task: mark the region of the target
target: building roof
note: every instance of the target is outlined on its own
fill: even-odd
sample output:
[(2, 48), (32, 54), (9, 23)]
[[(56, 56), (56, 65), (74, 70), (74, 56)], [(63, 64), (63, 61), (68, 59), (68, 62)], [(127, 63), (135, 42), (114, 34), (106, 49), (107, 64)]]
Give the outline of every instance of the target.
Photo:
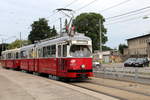
[(150, 36), (150, 32), (149, 34), (144, 35), (131, 38), (127, 39), (127, 41), (130, 40), (141, 38), (145, 37)]

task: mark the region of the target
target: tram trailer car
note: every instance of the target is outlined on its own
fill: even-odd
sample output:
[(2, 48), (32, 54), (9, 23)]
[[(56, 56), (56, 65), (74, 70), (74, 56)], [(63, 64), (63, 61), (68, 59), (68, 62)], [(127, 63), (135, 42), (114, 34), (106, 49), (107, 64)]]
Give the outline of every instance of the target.
[[(15, 57), (14, 56), (10, 59), (5, 55), (8, 55), (7, 51), (9, 51), (10, 50), (4, 51), (2, 52), (3, 58), (3, 66), (5, 66), (7, 68), (16, 68), (16, 66), (16, 65), (7, 64), (9, 63), (7, 62), (15, 63), (13, 62), (19, 61), (19, 67), (17, 66), (21, 70), (25, 70), (31, 72), (38, 73), (42, 73), (47, 74), (52, 77), (63, 78), (86, 78), (91, 77), (93, 76), (92, 67), (92, 55), (91, 57), (92, 49), (92, 42), (90, 38), (78, 33), (79, 34), (75, 34), (74, 37), (71, 37), (67, 35), (61, 36), (54, 38), (49, 39), (38, 42), (38, 43), (22, 47), (17, 50), (21, 51), (19, 53), (19, 59)], [(14, 55), (14, 52), (12, 52), (12, 55)], [(12, 59), (13, 57), (15, 58), (13, 59)]]
[(17, 69), (21, 69), (19, 68), (20, 66), (20, 61), (22, 61), (18, 58), (20, 58), (19, 52), (20, 54), (20, 49), (18, 48), (16, 49), (14, 49), (3, 51), (2, 54), (1, 66), (5, 67), (6, 68)]

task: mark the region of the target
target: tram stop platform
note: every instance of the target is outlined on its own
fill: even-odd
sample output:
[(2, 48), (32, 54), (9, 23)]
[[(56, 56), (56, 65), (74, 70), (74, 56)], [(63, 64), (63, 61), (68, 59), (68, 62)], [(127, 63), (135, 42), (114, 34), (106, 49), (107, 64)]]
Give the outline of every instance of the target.
[(118, 99), (108, 96), (101, 94), (88, 90), (68, 84), (61, 82), (38, 76), (17, 71), (9, 70), (4, 69), (0, 67), (0, 100), (118, 100)]

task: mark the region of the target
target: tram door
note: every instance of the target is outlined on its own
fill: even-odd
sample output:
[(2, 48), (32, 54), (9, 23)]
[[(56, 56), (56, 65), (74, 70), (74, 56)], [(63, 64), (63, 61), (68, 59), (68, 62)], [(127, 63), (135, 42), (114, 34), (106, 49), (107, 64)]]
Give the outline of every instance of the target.
[(59, 74), (65, 76), (66, 70), (66, 63), (67, 63), (65, 58), (63, 56), (63, 51), (64, 45), (58, 45), (58, 70)]

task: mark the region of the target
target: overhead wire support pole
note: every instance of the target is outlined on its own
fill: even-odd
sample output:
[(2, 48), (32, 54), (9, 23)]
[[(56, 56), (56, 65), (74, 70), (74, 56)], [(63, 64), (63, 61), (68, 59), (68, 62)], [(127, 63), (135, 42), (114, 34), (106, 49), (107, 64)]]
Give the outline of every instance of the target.
[(20, 47), (22, 47), (22, 43), (21, 36), (21, 31), (20, 33)]
[(3, 47), (4, 49), (3, 43), (4, 41), (2, 37), (2, 51), (4, 50)]
[(62, 18), (60, 18), (60, 34), (62, 34)]
[(100, 17), (99, 22), (99, 34), (100, 38), (99, 36), (100, 40), (100, 52), (102, 52), (102, 23), (101, 25), (102, 21)]

